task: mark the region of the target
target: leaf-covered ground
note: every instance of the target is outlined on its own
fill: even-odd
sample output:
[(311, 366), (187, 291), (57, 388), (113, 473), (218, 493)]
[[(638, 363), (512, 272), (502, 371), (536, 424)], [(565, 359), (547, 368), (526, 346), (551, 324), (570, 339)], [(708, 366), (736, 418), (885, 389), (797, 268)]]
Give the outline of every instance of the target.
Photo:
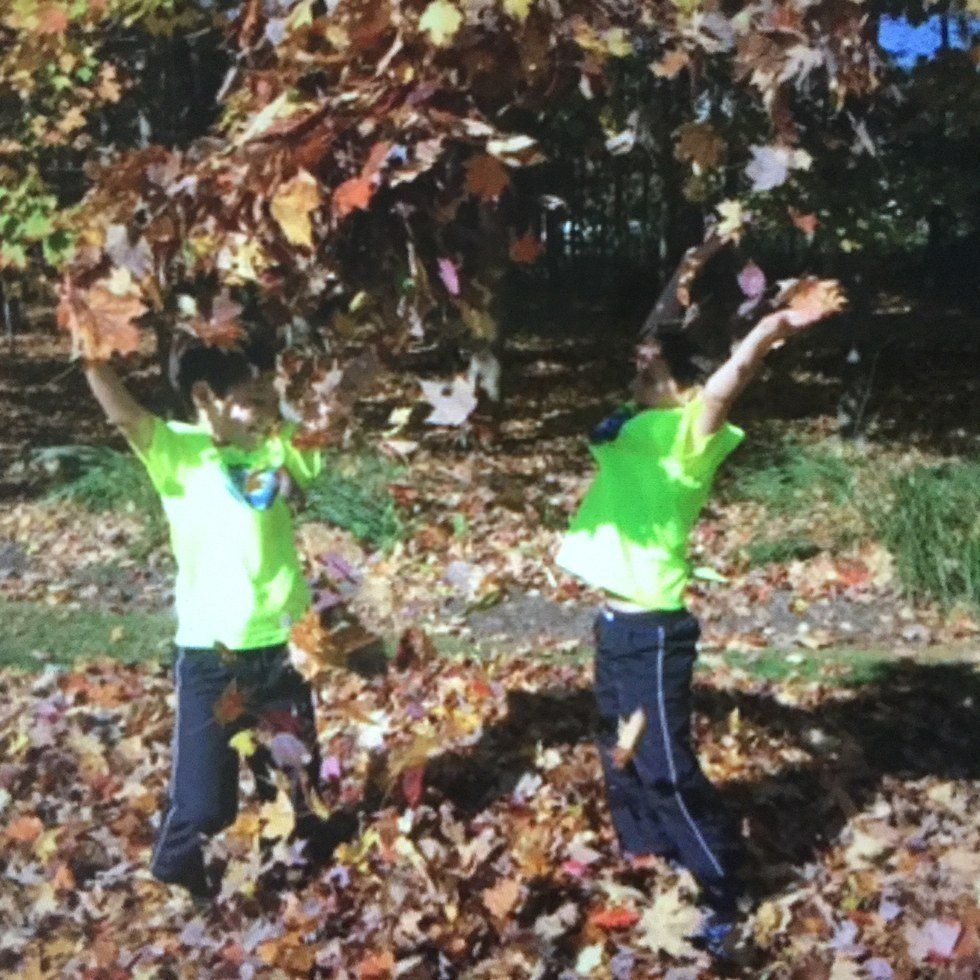
[[(158, 657), (170, 596), (170, 563), (163, 549), (133, 550), (143, 531), (138, 513), (98, 512), (43, 498), (29, 468), (6, 470), (0, 519), (0, 617), (7, 646), (36, 671), (0, 670), (0, 973), (26, 977), (358, 977), (659, 977), (684, 980), (715, 975), (685, 937), (696, 920), (693, 884), (667, 867), (630, 868), (617, 856), (600, 790), (584, 639), (596, 597), (557, 572), (550, 559), (562, 528), (584, 486), (588, 465), (580, 430), (608, 404), (615, 387), (572, 342), (523, 350), (522, 385), (496, 445), (475, 447), (417, 425), (391, 433), (390, 411), (418, 397), (395, 386), (363, 411), (371, 440), (393, 439), (409, 466), (392, 487), (408, 530), (394, 551), (373, 551), (319, 522), (304, 525), (298, 536), (312, 576), (327, 588), (345, 563), (357, 573), (348, 585), (363, 622), (389, 640), (423, 624), (441, 649), (439, 656), (417, 633), (387, 674), (366, 677), (336, 668), (317, 679), (328, 820), (305, 848), (292, 839), (289, 807), (255, 801), (246, 785), (240, 819), (212, 845), (226, 882), (220, 899), (206, 915), (148, 877), (147, 858), (169, 770), (173, 685), (160, 662), (70, 664), (75, 652)], [(741, 975), (792, 979), (980, 976), (977, 622), (972, 614), (903, 600), (888, 553), (858, 528), (850, 506), (816, 497), (805, 502), (808, 554), (756, 564), (745, 559), (754, 541), (798, 534), (800, 514), (777, 514), (722, 487), (694, 539), (696, 561), (728, 581), (699, 580), (692, 601), (705, 626), (695, 734), (709, 773), (741, 812), (756, 861), (752, 949)], [(41, 343), (0, 366), (4, 462), (24, 461), (30, 447), (109, 438), (57, 350)], [(943, 457), (929, 437), (868, 446), (869, 468)], [(804, 380), (790, 415), (830, 409), (832, 388)], [(816, 440), (829, 424), (821, 415), (790, 424), (801, 439)], [(754, 423), (755, 442), (783, 433), (790, 422)], [(923, 432), (945, 426), (922, 416)]]
[[(478, 977), (587, 976), (695, 978), (715, 975), (684, 937), (696, 922), (691, 881), (662, 866), (634, 871), (618, 858), (601, 798), (586, 666), (545, 651), (481, 660), (440, 658), (417, 636), (387, 673), (368, 678), (336, 668), (317, 681), (327, 819), (306, 849), (291, 840), (288, 803), (259, 804), (246, 793), (238, 821), (214, 842), (211, 854), (225, 872), (222, 896), (206, 914), (149, 878), (145, 866), (168, 770), (172, 691), (165, 669), (100, 661), (71, 671), (3, 674), (0, 781), (0, 918), (0, 967), (7, 976), (165, 977), (170, 976)], [(697, 690), (697, 736), (708, 771), (742, 813), (757, 865), (753, 886), (760, 905), (749, 926), (757, 949), (740, 975), (788, 977), (973, 977), (980, 968), (980, 833), (975, 816), (980, 799), (975, 709), (980, 690), (974, 664), (895, 662), (867, 686), (837, 687), (833, 680), (764, 682), (715, 660)]]

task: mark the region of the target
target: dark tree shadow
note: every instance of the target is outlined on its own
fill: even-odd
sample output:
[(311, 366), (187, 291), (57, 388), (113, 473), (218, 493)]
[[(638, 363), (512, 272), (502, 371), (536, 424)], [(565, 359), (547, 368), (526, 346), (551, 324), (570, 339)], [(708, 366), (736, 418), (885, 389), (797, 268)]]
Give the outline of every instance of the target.
[[(811, 859), (836, 836), (850, 817), (869, 803), (887, 779), (913, 780), (932, 775), (953, 779), (974, 779), (980, 776), (980, 725), (975, 714), (980, 700), (980, 675), (970, 663), (928, 665), (898, 661), (883, 667), (879, 677), (842, 701), (831, 698), (812, 711), (785, 705), (770, 695), (696, 687), (695, 710), (711, 725), (724, 723), (736, 708), (744, 722), (780, 736), (809, 753), (810, 760), (755, 779), (730, 781), (719, 786), (725, 799), (749, 820), (751, 845), (765, 874), (756, 885), (762, 893), (778, 888), (803, 863)], [(536, 746), (572, 745), (595, 737), (596, 717), (591, 691), (561, 688), (538, 692), (510, 691), (506, 718), (488, 728), (474, 747), (447, 752), (429, 761), (426, 771), (426, 787), (451, 801), (463, 815), (473, 815), (513, 791), (523, 773), (529, 770)], [(605, 820), (598, 782), (593, 801), (598, 819)]]

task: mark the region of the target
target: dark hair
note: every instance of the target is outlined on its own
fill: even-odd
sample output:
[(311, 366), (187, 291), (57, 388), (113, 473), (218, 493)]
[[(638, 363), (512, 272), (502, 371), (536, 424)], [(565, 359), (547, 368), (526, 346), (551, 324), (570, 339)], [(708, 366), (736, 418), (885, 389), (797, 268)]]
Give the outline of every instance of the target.
[(638, 370), (643, 371), (644, 347), (656, 352), (665, 364), (670, 374), (679, 385), (686, 386), (697, 383), (705, 374), (706, 364), (703, 350), (685, 333), (678, 330), (665, 330), (642, 342), (637, 351), (638, 361)]
[(242, 350), (228, 350), (206, 345), (182, 335), (175, 338), (170, 355), (169, 375), (171, 384), (188, 406), (192, 404), (191, 390), (198, 381), (205, 381), (219, 398), (226, 396), (231, 389), (252, 379), (260, 372), (275, 369), (275, 354), (271, 346), (259, 341), (252, 341)]

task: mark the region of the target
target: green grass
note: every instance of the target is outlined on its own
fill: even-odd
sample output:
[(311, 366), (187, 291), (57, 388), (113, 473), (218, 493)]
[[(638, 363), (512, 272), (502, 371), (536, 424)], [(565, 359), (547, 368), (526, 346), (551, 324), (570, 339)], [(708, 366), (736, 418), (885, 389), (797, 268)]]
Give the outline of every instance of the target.
[(899, 576), (908, 593), (916, 597), (934, 597), (947, 607), (959, 604), (980, 608), (980, 463), (950, 463), (935, 467), (919, 467), (892, 479), (889, 494), (867, 502), (869, 519), (875, 530), (894, 557)]
[(390, 486), (405, 470), (379, 454), (370, 451), (352, 452), (327, 451), (323, 472), (308, 490), (305, 506), (298, 516), (299, 521), (320, 520), (349, 531), (359, 540), (373, 547), (387, 550), (407, 535), (407, 524), (398, 511)]
[(771, 563), (781, 563), (797, 560), (804, 560), (817, 554), (820, 549), (811, 539), (802, 535), (789, 535), (781, 537), (757, 539), (746, 547), (746, 556), (751, 565), (763, 565)]
[(790, 515), (821, 500), (837, 505), (845, 504), (855, 493), (855, 464), (839, 455), (792, 441), (787, 441), (775, 446), (760, 444), (732, 463), (720, 485), (721, 494), (728, 500), (757, 502), (775, 515)]
[(712, 657), (701, 663), (701, 669), (710, 669), (719, 657), (727, 664), (745, 670), (750, 676), (762, 680), (783, 681), (794, 678), (806, 681), (822, 681), (840, 686), (857, 686), (881, 680), (890, 665), (895, 664), (895, 658), (888, 651), (845, 648), (829, 648), (822, 651), (786, 651), (771, 649), (750, 653), (730, 652)]
[(53, 463), (53, 474), (64, 480), (49, 492), (49, 499), (71, 501), (94, 513), (113, 511), (131, 513), (139, 519), (144, 533), (130, 544), (129, 551), (135, 558), (143, 558), (166, 541), (166, 521), (157, 495), (143, 467), (134, 456), (104, 447), (70, 446), (45, 449), (35, 457), (42, 466), (47, 461)]
[(0, 666), (36, 670), (47, 664), (67, 665), (77, 661), (106, 655), (128, 662), (161, 660), (167, 656), (171, 648), (175, 624), (170, 615), (161, 613), (136, 613), (124, 614), (53, 607), (38, 603), (0, 601)]

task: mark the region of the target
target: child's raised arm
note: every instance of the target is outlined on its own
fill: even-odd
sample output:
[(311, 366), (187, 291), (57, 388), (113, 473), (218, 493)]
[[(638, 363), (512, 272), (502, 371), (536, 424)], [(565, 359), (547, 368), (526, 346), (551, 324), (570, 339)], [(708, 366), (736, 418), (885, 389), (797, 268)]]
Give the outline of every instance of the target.
[(738, 344), (729, 358), (706, 382), (702, 395), (704, 410), (700, 413), (697, 424), (701, 435), (711, 435), (724, 424), (735, 401), (759, 370), (767, 354), (789, 337), (804, 331), (820, 320), (840, 310), (844, 304), (844, 298), (835, 282), (817, 280), (805, 280), (786, 292), (787, 307), (764, 316)]
[(115, 370), (108, 363), (87, 361), (84, 368), (86, 377), (94, 396), (103, 409), (109, 421), (118, 427), (137, 451), (145, 451), (149, 446), (153, 432), (154, 416), (134, 399), (125, 387)]

